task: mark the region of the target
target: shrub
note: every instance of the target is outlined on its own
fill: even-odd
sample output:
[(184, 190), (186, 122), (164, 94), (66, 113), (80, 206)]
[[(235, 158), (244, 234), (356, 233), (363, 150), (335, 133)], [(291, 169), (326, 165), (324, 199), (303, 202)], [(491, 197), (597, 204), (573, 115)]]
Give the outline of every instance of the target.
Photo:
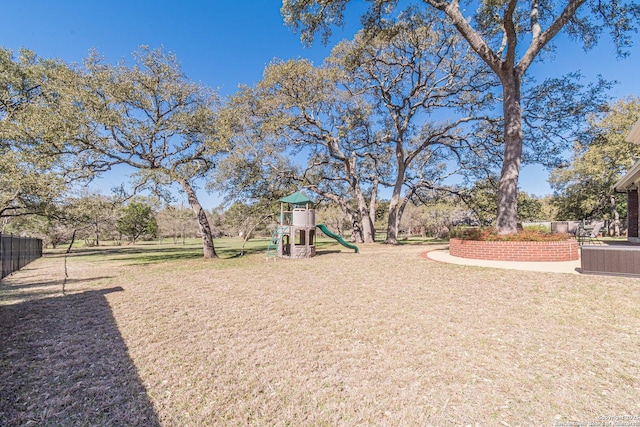
[(536, 231), (538, 232), (550, 234), (551, 232), (551, 227), (546, 225), (530, 225), (528, 226), (524, 226), (524, 230), (527, 231)]
[(449, 230), (449, 239), (456, 238), (466, 240), (481, 240), (481, 235), (482, 229), (478, 227), (455, 227)]
[(450, 230), (450, 238), (456, 238), (466, 240), (491, 241), (534, 241), (538, 242), (549, 241), (561, 241), (568, 240), (571, 236), (564, 233), (552, 233), (533, 227), (520, 230), (517, 234), (499, 235), (494, 227), (481, 228), (477, 227), (461, 227)]

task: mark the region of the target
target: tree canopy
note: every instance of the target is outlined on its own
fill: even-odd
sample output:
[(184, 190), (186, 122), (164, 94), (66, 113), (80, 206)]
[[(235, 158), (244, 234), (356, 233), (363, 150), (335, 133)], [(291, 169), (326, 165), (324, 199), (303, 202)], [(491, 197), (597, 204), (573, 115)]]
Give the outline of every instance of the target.
[(157, 222), (150, 206), (139, 202), (133, 201), (123, 208), (121, 215), (117, 221), (117, 227), (119, 232), (126, 236), (135, 244), (136, 240), (142, 236), (156, 237), (158, 227)]
[[(549, 0), (529, 1), (511, 0), (499, 1), (487, 0), (479, 2), (475, 13), (467, 17), (458, 0), (428, 0), (405, 2), (394, 0), (372, 0), (366, 13), (362, 18), (363, 26), (370, 32), (378, 32), (384, 29), (384, 24), (389, 16), (395, 15), (400, 4), (409, 6), (410, 13), (429, 8), (441, 13), (448, 20), (450, 32), (458, 32), (498, 78), (502, 87), (502, 143), (504, 148), (502, 156), (502, 168), (498, 190), (497, 226), (499, 233), (515, 233), (517, 229), (517, 188), (523, 152), (523, 107), (521, 103), (524, 76), (535, 59), (553, 50), (553, 40), (563, 30), (574, 40), (579, 41), (586, 50), (592, 48), (604, 32), (609, 32), (619, 56), (624, 56), (633, 39), (631, 34), (637, 32), (637, 24), (640, 19), (640, 5), (636, 2), (606, 2), (595, 0), (571, 0), (563, 2)], [(345, 8), (351, 0), (284, 0), (281, 10), (286, 22), (300, 32), (303, 42), (312, 43), (315, 34), (321, 33), (326, 42), (333, 25), (343, 25)], [(463, 2), (463, 7), (473, 2)]]
[[(588, 119), (588, 129), (574, 145), (570, 161), (552, 171), (550, 178), (559, 217), (568, 220), (579, 220), (587, 218), (610, 218), (612, 214), (611, 197), (616, 197), (613, 193), (613, 185), (640, 157), (640, 146), (625, 141), (625, 139), (633, 125), (640, 117), (640, 98), (633, 97), (613, 103), (603, 118), (593, 116)], [(617, 207), (624, 209), (625, 201), (621, 200)]]
[[(464, 44), (458, 35), (445, 32), (446, 22), (427, 10), (422, 12), (412, 11), (386, 23), (384, 28), (372, 35), (365, 31), (358, 33), (353, 41), (339, 43), (329, 60), (343, 69), (350, 92), (361, 93), (372, 106), (378, 150), (368, 149), (379, 165), (390, 164), (377, 170), (387, 170), (380, 178), (382, 184), (391, 188), (386, 243), (396, 243), (399, 224), (404, 208), (415, 192), (422, 188), (436, 188), (446, 178), (463, 168), (469, 149), (468, 145), (471, 123), (483, 123), (488, 120), (483, 110), (495, 102), (491, 90), (495, 83), (488, 70)], [(450, 161), (454, 159), (458, 161), (456, 166)]]
[[(206, 214), (198, 200), (194, 186), (197, 179), (205, 177), (213, 167), (216, 157), (225, 147), (217, 115), (221, 102), (216, 93), (205, 86), (190, 81), (181, 70), (175, 55), (162, 49), (150, 49), (144, 46), (133, 54), (134, 64), (130, 66), (123, 62), (115, 65), (108, 64), (94, 52), (86, 60), (83, 67), (72, 67), (58, 61), (41, 60), (29, 52), (23, 52), (16, 62), (7, 51), (0, 51), (0, 60), (8, 72), (2, 74), (0, 93), (0, 133), (2, 161), (12, 165), (10, 182), (17, 188), (7, 186), (0, 191), (1, 212), (14, 212), (42, 202), (71, 180), (88, 179), (117, 165), (128, 165), (136, 171), (131, 177), (134, 192), (144, 189), (167, 195), (166, 188), (176, 184), (184, 191), (197, 218), (203, 240), (204, 257), (216, 257), (211, 231)], [(57, 174), (65, 179), (48, 179)], [(37, 179), (42, 171), (47, 179)]]
[[(480, 111), (494, 100), (488, 89), (493, 85), (488, 72), (461, 43), (459, 37), (430, 31), (427, 24), (435, 21), (417, 14), (389, 23), (385, 32), (371, 37), (362, 31), (351, 41), (340, 43), (321, 67), (304, 60), (276, 61), (267, 67), (262, 81), (253, 88), (247, 88), (236, 99), (246, 116), (232, 154), (219, 170), (222, 184), (236, 183), (228, 191), (236, 191), (236, 187), (259, 188), (260, 177), (267, 176), (275, 182), (295, 182), (340, 205), (352, 223), (359, 223), (357, 240), (371, 242), (375, 237), (374, 219), (379, 185), (390, 187), (393, 193), (389, 208), (387, 242), (396, 244), (399, 221), (404, 207), (415, 191), (422, 187), (432, 187), (457, 170), (448, 169), (445, 162), (454, 156), (460, 161), (466, 154), (469, 129), (463, 126), (475, 121), (486, 120)], [(296, 165), (292, 160), (306, 156), (306, 164)]]
[(80, 124), (73, 105), (71, 83), (76, 73), (62, 61), (41, 59), (29, 50), (21, 50), (16, 57), (8, 50), (0, 48), (0, 145), (0, 217), (12, 217), (36, 214), (45, 215), (52, 214), (53, 203), (60, 200), (72, 182), (91, 178), (100, 167), (92, 162), (92, 157), (72, 143), (72, 137)]

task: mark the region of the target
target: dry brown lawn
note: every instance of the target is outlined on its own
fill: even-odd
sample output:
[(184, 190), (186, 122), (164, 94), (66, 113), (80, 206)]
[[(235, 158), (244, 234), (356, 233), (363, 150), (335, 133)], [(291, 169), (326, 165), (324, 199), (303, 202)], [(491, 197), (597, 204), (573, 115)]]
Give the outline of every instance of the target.
[(0, 425), (13, 425), (322, 426), (563, 425), (594, 423), (608, 419), (640, 426), (640, 279), (498, 270), (445, 264), (422, 259), (426, 246), (363, 245), (359, 255), (335, 245), (312, 260), (266, 262), (263, 254), (212, 261), (192, 259), (140, 264), (134, 258), (80, 254), (68, 258), (68, 279), (63, 296), (64, 262), (62, 255), (50, 254), (3, 280), (0, 286)]

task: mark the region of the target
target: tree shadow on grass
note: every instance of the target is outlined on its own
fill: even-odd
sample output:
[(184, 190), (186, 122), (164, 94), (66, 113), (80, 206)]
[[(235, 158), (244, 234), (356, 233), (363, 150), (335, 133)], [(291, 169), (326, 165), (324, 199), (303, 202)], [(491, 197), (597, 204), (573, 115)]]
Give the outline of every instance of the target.
[[(55, 287), (61, 289), (64, 280), (33, 281), (26, 284), (18, 284), (20, 285), (12, 284), (7, 287), (12, 290), (17, 290), (37, 288), (50, 287)], [(66, 278), (66, 284), (79, 283), (87, 283), (101, 280), (114, 278), (116, 276), (96, 276), (89, 279), (84, 278), (82, 279), (78, 279)], [(0, 282), (0, 291), (2, 288), (3, 283)]]
[[(175, 261), (196, 259), (203, 258), (203, 250), (201, 246), (197, 247), (190, 246), (162, 247), (155, 247), (151, 245), (136, 247), (100, 248), (75, 249), (69, 254), (48, 254), (47, 256), (55, 258), (94, 256), (98, 256), (111, 257), (120, 261), (130, 262), (133, 264), (144, 264), (157, 263), (167, 261)], [(226, 247), (220, 245), (216, 247), (216, 252), (220, 258), (237, 258), (243, 250), (238, 246)], [(267, 244), (263, 246), (253, 247), (248, 247), (244, 249), (244, 255), (248, 255), (262, 252), (266, 252)]]
[(187, 254), (200, 252), (200, 256), (203, 253), (201, 247), (185, 246), (165, 247), (161, 247), (150, 245), (143, 245), (139, 246), (97, 247), (89, 248), (75, 248), (69, 253), (55, 253), (47, 254), (48, 257), (58, 258), (71, 257), (80, 257), (97, 255), (104, 256), (131, 256), (143, 254), (176, 254), (187, 253)]
[(196, 259), (203, 258), (203, 253), (182, 252), (184, 253), (175, 253), (171, 254), (167, 253), (159, 254), (155, 253), (151, 253), (143, 255), (137, 255), (129, 257), (118, 257), (118, 260), (128, 262), (132, 265), (139, 265), (159, 263), (164, 262)]
[(65, 293), (65, 287), (74, 284), (84, 284), (88, 285), (94, 282), (111, 279), (116, 276), (100, 276), (91, 278), (75, 279), (69, 278), (65, 279), (40, 281), (32, 281), (22, 284), (6, 283), (8, 280), (0, 281), (0, 303), (11, 303), (15, 301), (20, 301), (36, 299), (55, 296)]
[[(134, 264), (144, 264), (157, 263), (167, 261), (175, 261), (195, 259), (199, 259), (203, 258), (203, 252), (202, 248), (179, 248), (173, 249), (169, 248), (157, 249), (150, 248), (145, 251), (129, 252), (130, 256), (119, 256), (118, 259), (124, 261), (129, 261)], [(238, 257), (250, 255), (262, 252), (266, 252), (266, 245), (263, 247), (253, 247), (245, 248), (243, 256), (241, 247), (232, 247), (216, 246), (216, 253), (220, 259), (225, 259), (238, 258)]]
[(0, 305), (0, 419), (3, 425), (89, 425), (93, 426), (132, 425), (159, 426), (159, 421), (117, 326), (105, 294), (124, 290), (119, 287), (95, 291), (88, 291), (70, 295), (32, 300), (12, 305)]
[(449, 243), (448, 239), (438, 239), (432, 238), (434, 239), (406, 240), (398, 240), (398, 245), (407, 246), (413, 245), (414, 246), (429, 246), (440, 245)]
[(64, 258), (101, 257), (97, 259), (111, 259), (120, 261), (129, 262), (134, 265), (156, 263), (168, 261), (196, 259), (203, 257), (203, 252), (201, 248), (187, 247), (156, 247), (149, 245), (147, 246), (133, 247), (101, 248), (82, 248), (74, 249), (69, 254), (63, 253), (46, 254), (47, 257), (56, 258)]
[(232, 247), (228, 248), (224, 247), (217, 247), (216, 252), (221, 259), (225, 259), (238, 258), (245, 256), (257, 254), (262, 253), (266, 253), (267, 249), (266, 243), (264, 246), (259, 246), (245, 247), (244, 249), (237, 247)]
[[(169, 261), (183, 261), (203, 258), (203, 250), (201, 245), (192, 245), (158, 246), (151, 244), (146, 245), (109, 247), (75, 248), (68, 254), (62, 252), (45, 254), (46, 257), (57, 258), (65, 258), (100, 257), (96, 259), (112, 259), (127, 262), (133, 265), (140, 265), (158, 263)], [(215, 250), (219, 258), (224, 259), (238, 258), (243, 255), (250, 255), (267, 252), (268, 241), (258, 241), (247, 245), (244, 249), (236, 242), (229, 242), (221, 240), (216, 242)]]

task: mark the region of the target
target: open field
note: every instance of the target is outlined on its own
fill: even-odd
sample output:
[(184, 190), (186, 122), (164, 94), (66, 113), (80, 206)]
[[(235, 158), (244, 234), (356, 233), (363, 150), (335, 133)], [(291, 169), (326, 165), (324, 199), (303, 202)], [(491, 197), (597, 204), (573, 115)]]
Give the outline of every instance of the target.
[(0, 425), (143, 425), (188, 426), (222, 425), (317, 426), (387, 425), (391, 426), (456, 425), (560, 425), (564, 422), (596, 423), (606, 418), (640, 425), (640, 279), (510, 271), (444, 264), (423, 259), (420, 253), (435, 246), (412, 244), (390, 247), (378, 244), (362, 245), (360, 254), (325, 242), (315, 259), (266, 261), (259, 243), (252, 244), (246, 257), (233, 257), (233, 242), (219, 241), (224, 259), (208, 261), (199, 258), (198, 246), (144, 245), (75, 250), (68, 258), (66, 284), (64, 255), (51, 252), (0, 283)]

